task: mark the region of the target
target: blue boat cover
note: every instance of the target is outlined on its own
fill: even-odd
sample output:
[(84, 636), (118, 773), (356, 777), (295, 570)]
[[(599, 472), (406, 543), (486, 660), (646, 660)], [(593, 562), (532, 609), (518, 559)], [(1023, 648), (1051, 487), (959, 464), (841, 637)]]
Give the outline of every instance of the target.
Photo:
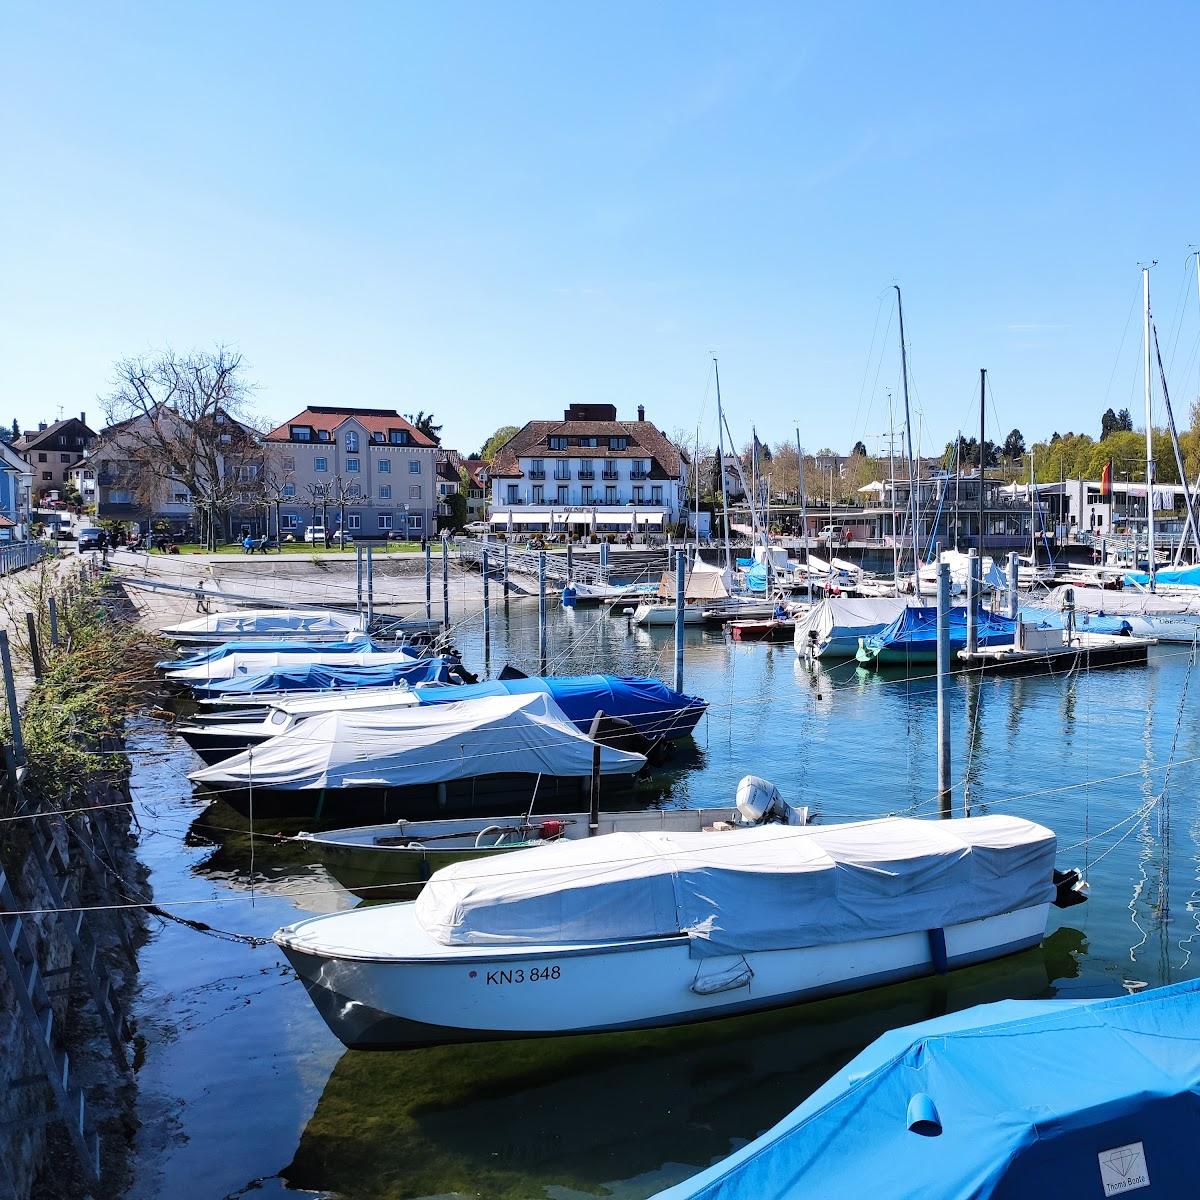
[(415, 660), (410, 664), (395, 664), (339, 667), (321, 664), (299, 665), (209, 682), (197, 681), (188, 684), (194, 692), (209, 695), (230, 695), (284, 691), (342, 690), (363, 687), (385, 687), (405, 683), (411, 686), (421, 683), (449, 683), (450, 660), (439, 657)]
[(598, 711), (629, 721), (640, 733), (650, 738), (682, 736), (692, 731), (708, 706), (703, 699), (674, 691), (659, 680), (649, 677), (622, 677), (596, 674), (564, 677), (539, 677), (499, 680), (448, 688), (427, 688), (417, 693), (422, 704), (464, 700), (487, 696), (528, 694), (538, 692), (550, 694), (568, 719), (585, 732)]
[(819, 1197), (1026, 1200), (1036, 1197), (1107, 1197), (1131, 1192), (1151, 1198), (1196, 1195), (1196, 1140), (1200, 1119), (1200, 980), (1104, 1000), (1009, 1001), (981, 1006), (892, 1031), (880, 1037), (774, 1128), (688, 1181), (660, 1193), (654, 1200), (800, 1200)]
[[(1182, 568), (1168, 568), (1157, 570), (1155, 576), (1157, 582), (1166, 585), (1200, 586), (1200, 565)], [(1127, 572), (1124, 576), (1124, 583), (1144, 587), (1149, 586), (1149, 575), (1144, 571)]]
[(233, 653), (275, 653), (279, 652), (298, 653), (309, 651), (316, 653), (357, 653), (373, 649), (393, 649), (393, 647), (376, 644), (370, 639), (360, 638), (356, 641), (324, 643), (305, 642), (294, 639), (245, 639), (232, 641), (176, 659), (161, 661), (155, 665), (162, 670), (189, 668), (215, 662)]
[[(937, 611), (935, 607), (905, 607), (893, 622), (876, 635), (866, 639), (866, 644), (872, 648), (903, 651), (906, 647), (930, 653), (936, 649), (937, 629)], [(997, 615), (985, 609), (978, 609), (978, 646), (1011, 645), (1015, 640), (1015, 620)], [(952, 651), (965, 647), (967, 634), (967, 608), (951, 608), (949, 638)]]
[(765, 593), (767, 585), (767, 569), (765, 564), (757, 563), (746, 570), (746, 586), (748, 591), (752, 592)]

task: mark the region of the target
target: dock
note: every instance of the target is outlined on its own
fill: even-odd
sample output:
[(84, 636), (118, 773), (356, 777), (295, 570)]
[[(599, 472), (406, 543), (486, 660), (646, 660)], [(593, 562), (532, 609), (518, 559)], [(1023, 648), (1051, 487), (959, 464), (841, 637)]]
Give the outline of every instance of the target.
[(963, 667), (987, 673), (1027, 674), (1066, 673), (1078, 668), (1086, 669), (1147, 663), (1149, 646), (1158, 644), (1156, 639), (1084, 632), (1074, 635), (1069, 643), (1025, 647), (1014, 645), (980, 648), (973, 652), (959, 650), (957, 657)]

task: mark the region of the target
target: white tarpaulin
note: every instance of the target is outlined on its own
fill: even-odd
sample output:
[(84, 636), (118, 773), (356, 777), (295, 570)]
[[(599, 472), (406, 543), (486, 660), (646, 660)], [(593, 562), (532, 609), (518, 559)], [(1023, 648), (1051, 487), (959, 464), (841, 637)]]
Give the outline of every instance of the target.
[(1054, 833), (1039, 825), (1012, 816), (991, 815), (953, 820), (886, 819), (830, 826), (766, 826), (729, 832), (613, 834), (601, 838), (555, 843), (493, 859), (452, 865), (434, 874), (415, 904), (418, 920), (431, 937), (447, 945), (536, 943), (562, 945), (634, 940), (686, 934), (697, 957), (836, 943), (934, 929), (1053, 901)]
[[(879, 632), (893, 621), (908, 603), (904, 598), (838, 598), (828, 599), (817, 605), (796, 625), (796, 643), (798, 647), (812, 640), (819, 646), (839, 638), (853, 640)], [(814, 631), (815, 639), (809, 638)]]
[(267, 638), (294, 635), (359, 632), (366, 629), (366, 614), (328, 610), (264, 609), (213, 613), (163, 630), (165, 636), (195, 636), (208, 634), (232, 638), (257, 636)]
[[(685, 601), (726, 599), (731, 592), (730, 582), (723, 568), (713, 565), (709, 565), (697, 557), (693, 562), (685, 577)], [(676, 593), (675, 573), (667, 570), (661, 577), (657, 593), (660, 598), (674, 600)]]
[[(305, 720), (299, 728), (188, 777), (197, 782), (290, 790), (362, 787), (406, 787), (498, 774), (541, 774), (554, 777), (588, 777), (591, 772), (594, 744), (569, 721), (548, 694), (539, 693), (485, 698), (436, 705), (332, 712)], [(632, 774), (646, 764), (644, 756), (604, 746), (599, 761), (602, 774)]]
[(1152, 594), (1147, 592), (1116, 592), (1102, 588), (1093, 588), (1060, 586), (1053, 589), (1039, 607), (1061, 610), (1065, 607), (1068, 592), (1072, 592), (1076, 611), (1114, 616), (1179, 615), (1198, 612), (1196, 604), (1185, 597)]
[(342, 653), (316, 650), (290, 651), (284, 650), (273, 652), (235, 651), (218, 659), (187, 668), (167, 670), (164, 675), (174, 683), (206, 683), (266, 672), (276, 669), (312, 665), (325, 665), (347, 667), (411, 664), (417, 661), (411, 652), (400, 649), (392, 651), (378, 651), (369, 649), (360, 652)]

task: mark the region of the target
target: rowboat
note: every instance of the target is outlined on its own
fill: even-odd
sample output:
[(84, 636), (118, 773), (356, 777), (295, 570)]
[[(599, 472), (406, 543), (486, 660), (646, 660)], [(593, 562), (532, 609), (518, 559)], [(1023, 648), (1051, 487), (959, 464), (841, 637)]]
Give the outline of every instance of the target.
[(1019, 951), (1042, 941), (1051, 903), (1068, 901), (1054, 869), (1055, 835), (1048, 829), (1013, 817), (989, 815), (941, 822), (898, 818), (825, 826), (770, 826), (705, 833), (615, 833), (605, 837), (549, 843), (491, 859), (455, 864), (435, 874), (415, 902), (380, 905), (301, 921), (274, 934), (328, 1026), (348, 1048), (380, 1049), (681, 1024), (785, 1005), (947, 970)]

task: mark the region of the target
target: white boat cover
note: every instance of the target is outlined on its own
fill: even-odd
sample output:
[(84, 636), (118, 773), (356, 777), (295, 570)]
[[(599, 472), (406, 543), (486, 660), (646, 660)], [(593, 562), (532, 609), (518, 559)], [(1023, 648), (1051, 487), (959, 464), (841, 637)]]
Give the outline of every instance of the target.
[(797, 647), (809, 642), (809, 631), (815, 631), (817, 645), (823, 645), (835, 638), (843, 637), (850, 638), (859, 636), (863, 631), (885, 627), (897, 617), (908, 602), (904, 599), (880, 597), (874, 598), (837, 598), (828, 598), (817, 605), (798, 623), (795, 636)]
[[(364, 787), (390, 788), (429, 784), (496, 774), (521, 773), (559, 777), (589, 777), (594, 744), (569, 721), (550, 696), (541, 692), (424, 706), (335, 711), (306, 719), (300, 728), (189, 776), (192, 781), (287, 790)], [(601, 774), (631, 774), (646, 764), (644, 756), (604, 746), (600, 757)]]
[(203, 684), (247, 675), (264, 673), (275, 669), (310, 665), (325, 665), (341, 667), (378, 666), (413, 663), (416, 657), (410, 651), (399, 649), (391, 651), (366, 650), (352, 653), (325, 652), (317, 650), (277, 651), (273, 652), (235, 651), (219, 659), (192, 667), (165, 671), (165, 677), (169, 680), (185, 684), (194, 682)]
[(416, 902), (417, 919), (431, 937), (446, 945), (517, 944), (569, 945), (620, 942), (685, 934), (695, 958), (853, 941), (939, 928), (1052, 901), (1056, 835), (1040, 825), (1011, 816), (989, 815), (951, 820), (886, 819), (827, 826), (766, 826), (729, 832), (614, 834), (599, 838), (549, 844), (489, 860), (458, 863), (435, 873)]
[(1068, 591), (1073, 592), (1076, 611), (1117, 616), (1158, 616), (1181, 615), (1200, 611), (1200, 607), (1182, 596), (1153, 594), (1146, 592), (1117, 592), (1109, 589), (1059, 586), (1051, 590), (1039, 607), (1061, 610), (1065, 607)]
[(365, 632), (367, 625), (365, 613), (301, 609), (258, 609), (214, 613), (162, 630), (167, 637), (212, 635), (230, 638), (245, 637), (277, 637), (281, 636)]

